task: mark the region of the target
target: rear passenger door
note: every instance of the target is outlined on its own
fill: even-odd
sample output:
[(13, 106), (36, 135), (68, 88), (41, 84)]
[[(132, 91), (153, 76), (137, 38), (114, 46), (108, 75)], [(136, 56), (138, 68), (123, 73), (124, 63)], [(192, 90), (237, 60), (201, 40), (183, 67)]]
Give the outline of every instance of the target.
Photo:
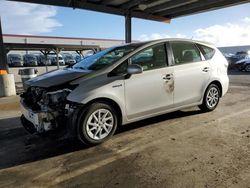
[(174, 41), (170, 43), (172, 51), (174, 68), (174, 85), (175, 83), (174, 92), (174, 106), (181, 106), (193, 103), (199, 102), (202, 98), (204, 93), (204, 89), (208, 82), (210, 77), (210, 64), (205, 59), (198, 48), (195, 43), (183, 41)]

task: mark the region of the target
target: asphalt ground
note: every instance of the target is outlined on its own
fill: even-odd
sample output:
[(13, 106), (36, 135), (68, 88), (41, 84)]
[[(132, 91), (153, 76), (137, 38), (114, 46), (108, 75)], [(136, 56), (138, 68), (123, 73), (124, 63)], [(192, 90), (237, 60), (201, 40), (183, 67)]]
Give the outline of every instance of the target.
[(85, 147), (74, 141), (66, 139), (56, 140), (51, 140), (26, 133), (19, 120), (20, 115), (18, 101), (19, 97), (0, 98), (0, 187), (127, 187), (183, 187), (187, 188), (194, 187), (229, 187), (250, 188), (250, 73), (231, 72), (230, 77), (230, 87), (228, 92), (221, 100), (215, 111), (207, 113), (203, 113), (196, 107), (191, 108), (148, 119), (121, 127), (112, 139), (98, 146), (92, 147)]

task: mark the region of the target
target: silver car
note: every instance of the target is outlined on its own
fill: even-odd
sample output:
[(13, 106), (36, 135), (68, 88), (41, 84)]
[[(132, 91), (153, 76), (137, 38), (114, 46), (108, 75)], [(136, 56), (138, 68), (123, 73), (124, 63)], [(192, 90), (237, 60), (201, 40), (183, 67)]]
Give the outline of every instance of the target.
[(26, 82), (29, 87), (21, 96), (22, 122), (24, 127), (32, 134), (45, 135), (51, 135), (53, 136), (67, 133), (79, 139), (82, 143), (90, 145), (100, 144), (111, 137), (119, 126), (140, 120), (197, 105), (201, 110), (206, 112), (214, 110), (218, 104), (221, 97), (227, 92), (229, 83), (227, 72), (228, 65), (227, 61), (218, 49), (211, 45), (206, 43), (190, 40), (168, 39), (154, 41), (135, 43), (114, 47), (104, 50), (85, 59), (80, 62), (66, 68), (45, 74), (32, 79)]
[(34, 54), (25, 54), (23, 57), (24, 62), (24, 66), (28, 67), (29, 66), (37, 66), (38, 64), (38, 59), (36, 55)]
[(21, 55), (19, 54), (8, 54), (7, 58), (8, 62), (8, 65), (11, 67), (18, 67), (23, 66), (23, 59)]

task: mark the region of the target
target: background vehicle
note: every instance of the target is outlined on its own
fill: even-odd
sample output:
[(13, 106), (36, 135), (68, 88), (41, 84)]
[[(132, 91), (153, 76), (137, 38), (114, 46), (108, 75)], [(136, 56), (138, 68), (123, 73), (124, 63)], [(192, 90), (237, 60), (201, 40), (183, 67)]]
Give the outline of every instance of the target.
[(250, 72), (250, 60), (249, 59), (245, 62), (245, 66), (244, 70), (248, 72)]
[[(39, 55), (38, 60), (39, 67), (40, 66), (45, 66), (46, 64), (46, 62), (45, 55), (41, 55), (43, 54)], [(50, 66), (51, 64), (51, 58), (48, 54), (47, 56), (47, 65)]]
[(230, 53), (224, 53), (223, 55), (227, 58), (229, 58), (235, 55), (236, 54)]
[(82, 56), (76, 53), (73, 53), (72, 55), (76, 62), (76, 63), (80, 62), (83, 58)]
[(36, 55), (32, 54), (25, 54), (23, 57), (24, 62), (24, 66), (37, 66), (38, 64), (38, 59)]
[[(51, 60), (51, 65), (57, 65), (57, 59), (56, 55), (49, 55)], [(65, 65), (65, 62), (62, 55), (60, 53), (58, 56), (59, 65)]]
[(21, 55), (19, 54), (8, 54), (7, 58), (8, 62), (8, 65), (11, 67), (16, 67), (23, 66), (23, 60)]
[(243, 51), (239, 51), (241, 52), (237, 52), (234, 56), (234, 54), (224, 54), (224, 55), (227, 60), (229, 64), (228, 68), (231, 69), (243, 70), (245, 69), (241, 69), (241, 60), (246, 59), (249, 57), (248, 53)]
[(71, 65), (76, 63), (76, 61), (72, 55), (68, 53), (64, 53), (62, 54), (65, 64), (67, 65)]
[(129, 44), (107, 49), (93, 55), (72, 66), (59, 70), (50, 72), (32, 79), (25, 83), (29, 86), (27, 91), (21, 95), (21, 107), (23, 116), (21, 117), (23, 125), (29, 132), (33, 133), (46, 135), (52, 132), (58, 134), (61, 130), (71, 134), (83, 143), (91, 145), (99, 144), (110, 138), (114, 133), (119, 125), (124, 125), (133, 122), (184, 108), (198, 105), (201, 110), (206, 112), (214, 110), (217, 106), (221, 97), (227, 92), (229, 83), (227, 72), (228, 63), (219, 50), (210, 44), (191, 40), (169, 39)]
[(86, 51), (84, 54), (84, 58), (86, 58), (94, 54), (94, 51), (90, 50)]
[(248, 53), (244, 51), (239, 51), (241, 52), (236, 52), (235, 56), (239, 59), (243, 59), (247, 57), (245, 56), (248, 56)]
[(245, 71), (250, 72), (250, 56), (249, 55), (247, 56), (243, 59), (240, 60), (235, 63), (235, 67), (239, 70), (241, 71)]

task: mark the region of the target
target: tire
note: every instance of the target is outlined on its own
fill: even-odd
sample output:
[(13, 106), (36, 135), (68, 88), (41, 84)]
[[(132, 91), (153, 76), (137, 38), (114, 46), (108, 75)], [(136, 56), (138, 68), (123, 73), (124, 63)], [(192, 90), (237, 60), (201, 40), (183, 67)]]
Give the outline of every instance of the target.
[(112, 137), (115, 132), (117, 128), (118, 122), (117, 114), (114, 108), (109, 104), (105, 102), (98, 102), (92, 104), (83, 111), (82, 112), (78, 120), (77, 127), (77, 137), (83, 144), (88, 145), (95, 145), (100, 144)]
[(245, 70), (246, 72), (250, 72), (250, 64), (248, 64), (247, 66), (246, 64)]
[(241, 67), (238, 68), (239, 71), (243, 71), (245, 69)]
[(202, 111), (207, 112), (213, 111), (217, 106), (219, 102), (220, 98), (220, 94), (221, 92), (219, 88), (216, 84), (210, 84), (206, 90), (203, 98), (203, 102), (199, 107)]

